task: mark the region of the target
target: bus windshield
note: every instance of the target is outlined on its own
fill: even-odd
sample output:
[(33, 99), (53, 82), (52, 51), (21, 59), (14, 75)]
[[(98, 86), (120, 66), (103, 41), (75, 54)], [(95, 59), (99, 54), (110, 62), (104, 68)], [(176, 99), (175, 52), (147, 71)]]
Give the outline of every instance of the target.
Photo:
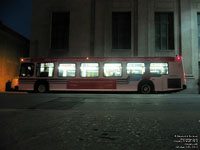
[(33, 76), (34, 72), (34, 64), (32, 63), (22, 63), (21, 65), (20, 76), (24, 77), (28, 77)]

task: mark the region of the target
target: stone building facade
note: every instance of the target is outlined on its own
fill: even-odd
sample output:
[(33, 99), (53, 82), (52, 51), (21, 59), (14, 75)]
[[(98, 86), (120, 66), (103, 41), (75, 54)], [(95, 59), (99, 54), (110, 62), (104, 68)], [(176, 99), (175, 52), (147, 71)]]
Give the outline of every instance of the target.
[(200, 0), (34, 0), (33, 4), (30, 51), (30, 56), (47, 57), (89, 56), (159, 56), (173, 56), (180, 55), (183, 57), (184, 69), (186, 73), (187, 80), (188, 92), (197, 92), (197, 81), (199, 77), (200, 63)]
[(19, 75), (19, 61), (20, 57), (27, 57), (29, 54), (29, 40), (22, 36), (6, 26), (4, 24), (0, 23), (0, 92), (1, 92), (5, 91), (6, 83)]

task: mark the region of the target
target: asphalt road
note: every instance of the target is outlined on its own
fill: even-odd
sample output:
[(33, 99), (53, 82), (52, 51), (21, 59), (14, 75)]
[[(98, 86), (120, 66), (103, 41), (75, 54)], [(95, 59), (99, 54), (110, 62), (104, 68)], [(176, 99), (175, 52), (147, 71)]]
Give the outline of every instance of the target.
[(0, 93), (0, 150), (162, 150), (185, 149), (199, 149), (200, 131), (200, 95), (196, 94), (161, 94), (149, 95), (114, 93), (115, 94), (91, 93), (51, 93), (47, 94), (23, 93)]

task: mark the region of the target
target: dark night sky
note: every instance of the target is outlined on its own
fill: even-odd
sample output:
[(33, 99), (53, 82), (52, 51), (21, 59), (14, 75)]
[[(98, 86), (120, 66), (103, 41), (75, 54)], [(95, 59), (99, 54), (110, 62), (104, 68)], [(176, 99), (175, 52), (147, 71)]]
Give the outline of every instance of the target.
[(32, 4), (32, 0), (0, 0), (0, 19), (2, 22), (4, 24), (29, 39), (30, 37), (30, 28), (31, 22)]

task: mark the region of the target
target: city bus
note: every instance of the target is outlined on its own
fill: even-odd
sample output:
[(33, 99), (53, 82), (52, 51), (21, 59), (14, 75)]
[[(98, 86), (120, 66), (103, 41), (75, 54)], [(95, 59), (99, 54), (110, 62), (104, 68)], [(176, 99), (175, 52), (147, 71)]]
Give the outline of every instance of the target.
[(146, 94), (165, 91), (172, 91), (183, 90), (186, 86), (186, 82), (183, 70), (182, 59), (179, 55), (178, 57), (81, 57), (59, 58), (20, 58), (20, 72), (18, 80), (18, 89), (21, 91), (33, 91), (41, 93), (52, 91), (136, 91), (140, 93)]

